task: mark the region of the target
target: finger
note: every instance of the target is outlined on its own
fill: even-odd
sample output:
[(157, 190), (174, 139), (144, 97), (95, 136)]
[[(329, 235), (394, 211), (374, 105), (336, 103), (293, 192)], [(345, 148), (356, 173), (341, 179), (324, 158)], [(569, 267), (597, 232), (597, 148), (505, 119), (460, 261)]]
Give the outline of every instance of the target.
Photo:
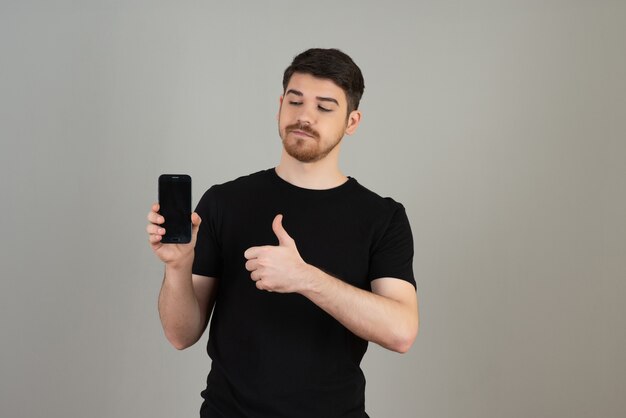
[(191, 215), (192, 229), (192, 238), (191, 243), (194, 247), (196, 242), (200, 224), (201, 223), (201, 219), (199, 215), (195, 212), (194, 211)]
[(166, 230), (158, 225), (152, 224), (148, 224), (146, 228), (146, 232), (147, 230), (148, 234), (155, 235), (164, 235)]
[(163, 216), (158, 213), (154, 211), (152, 211), (148, 214), (147, 218), (149, 222), (159, 225), (164, 223), (165, 220)]
[(153, 212), (157, 212), (158, 213), (160, 209), (160, 204), (158, 202), (154, 202), (152, 206), (152, 210)]
[(274, 219), (272, 224), (272, 228), (275, 234), (279, 241), (279, 245), (285, 245), (289, 246), (294, 245), (294, 241), (283, 227), (282, 224), (283, 214), (278, 214)]
[(244, 253), (244, 257), (249, 260), (251, 259), (258, 258), (259, 255), (263, 252), (264, 246), (260, 247), (251, 247), (247, 249)]
[(257, 288), (257, 289), (261, 290), (272, 293), (273, 291), (270, 286), (269, 288), (266, 283), (261, 280), (257, 280), (255, 284)]
[(260, 281), (262, 278), (261, 273), (257, 270), (251, 272), (250, 276), (253, 281)]
[(149, 241), (151, 245), (155, 245), (159, 243), (162, 239), (162, 235), (152, 234), (150, 235), (149, 236)]
[(259, 264), (258, 263), (257, 259), (250, 259), (252, 260), (248, 260), (245, 265), (246, 270), (252, 272), (258, 269)]

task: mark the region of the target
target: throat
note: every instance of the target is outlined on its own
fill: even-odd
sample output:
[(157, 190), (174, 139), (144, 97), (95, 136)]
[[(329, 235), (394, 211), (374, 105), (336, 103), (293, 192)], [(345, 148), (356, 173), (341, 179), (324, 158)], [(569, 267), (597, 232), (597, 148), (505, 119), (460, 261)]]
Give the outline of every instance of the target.
[(308, 164), (312, 167), (297, 167), (299, 166), (290, 167), (282, 163), (275, 168), (276, 174), (285, 181), (297, 187), (314, 190), (325, 190), (338, 187), (349, 180), (337, 167), (336, 170), (320, 169), (322, 167), (314, 167), (315, 164)]

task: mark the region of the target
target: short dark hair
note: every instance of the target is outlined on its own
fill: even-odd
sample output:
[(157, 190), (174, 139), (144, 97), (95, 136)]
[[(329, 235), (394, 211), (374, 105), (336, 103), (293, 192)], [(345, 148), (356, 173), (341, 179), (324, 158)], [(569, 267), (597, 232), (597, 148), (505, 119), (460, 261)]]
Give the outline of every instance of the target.
[(357, 109), (364, 90), (364, 80), (360, 69), (348, 55), (337, 49), (329, 49), (313, 48), (305, 51), (296, 56), (289, 67), (285, 70), (283, 78), (283, 88), (285, 92), (292, 75), (295, 73), (303, 73), (312, 75), (319, 78), (329, 79), (345, 91), (347, 100), (348, 110), (348, 114), (352, 111)]

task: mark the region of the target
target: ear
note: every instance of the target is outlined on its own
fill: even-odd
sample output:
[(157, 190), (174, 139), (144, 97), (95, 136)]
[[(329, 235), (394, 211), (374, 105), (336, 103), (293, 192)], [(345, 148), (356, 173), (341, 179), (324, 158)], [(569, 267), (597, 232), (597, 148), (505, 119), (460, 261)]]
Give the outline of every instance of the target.
[(345, 134), (350, 135), (355, 132), (360, 122), (362, 117), (362, 113), (357, 110), (353, 110), (348, 116), (348, 120), (346, 129)]
[(285, 96), (281, 95), (279, 97), (279, 109), (276, 116), (276, 119), (279, 120), (280, 116), (280, 110), (281, 110), (284, 97)]

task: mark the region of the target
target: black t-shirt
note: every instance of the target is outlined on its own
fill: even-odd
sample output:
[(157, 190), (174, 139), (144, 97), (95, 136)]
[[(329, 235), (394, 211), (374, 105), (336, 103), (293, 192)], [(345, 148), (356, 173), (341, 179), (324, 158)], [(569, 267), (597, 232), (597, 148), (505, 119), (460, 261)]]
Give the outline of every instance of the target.
[(393, 277), (415, 284), (412, 268), (413, 240), (404, 207), (390, 198), (383, 198), (361, 186), (353, 177), (336, 188), (324, 190), (303, 189), (281, 179), (272, 168), (209, 189), (201, 199), (196, 210), (202, 219), (195, 250), (193, 273), (218, 278), (217, 297), (211, 321), (207, 351), (213, 362), (203, 396), (205, 400), (201, 412), (201, 417), (290, 417), (367, 417), (364, 408), (365, 379), (359, 366), (368, 344), (302, 295), (273, 293), (258, 290), (245, 267), (244, 251), (252, 246), (279, 245), (271, 225), (276, 214), (283, 214), (283, 227), (294, 240), (303, 260), (333, 276), (362, 289), (371, 290), (370, 282), (376, 278)]

